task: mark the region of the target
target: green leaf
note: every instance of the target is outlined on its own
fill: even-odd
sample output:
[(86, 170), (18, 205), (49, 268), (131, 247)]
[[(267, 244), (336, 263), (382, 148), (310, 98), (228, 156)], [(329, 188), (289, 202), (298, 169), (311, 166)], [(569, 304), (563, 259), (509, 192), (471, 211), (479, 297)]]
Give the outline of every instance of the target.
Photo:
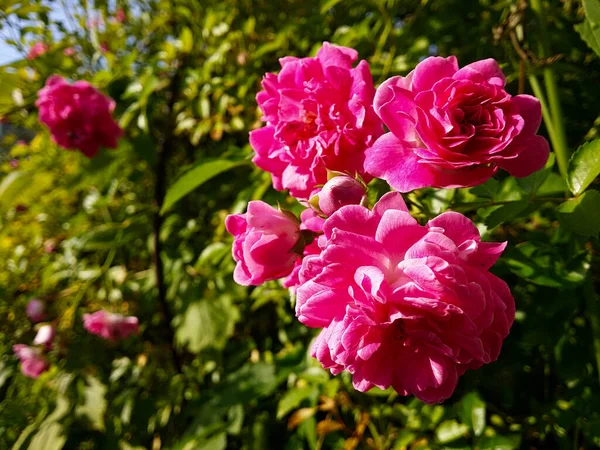
[(463, 397), (461, 402), (460, 417), (462, 422), (470, 427), (475, 435), (478, 436), (482, 434), (486, 425), (486, 405), (476, 392), (472, 392)]
[(517, 184), (525, 191), (530, 194), (535, 194), (540, 188), (544, 183), (547, 178), (551, 172), (551, 169), (547, 168), (538, 171), (524, 178), (517, 179)]
[(579, 33), (582, 38), (594, 52), (600, 56), (600, 0), (583, 0), (583, 4), (586, 17), (584, 21), (573, 28)]
[(61, 450), (66, 442), (67, 438), (63, 433), (63, 426), (56, 422), (53, 422), (40, 428), (37, 434), (33, 437), (27, 450)]
[(307, 386), (300, 388), (295, 388), (290, 390), (285, 393), (279, 402), (277, 409), (277, 418), (278, 420), (284, 417), (290, 412), (295, 409), (306, 399), (312, 396), (315, 392), (315, 388), (311, 386)]
[(493, 211), (488, 215), (484, 221), (485, 225), (490, 229), (494, 228), (499, 225), (517, 217), (518, 215), (526, 209), (529, 204), (529, 200), (521, 200), (513, 202), (501, 206)]
[(441, 423), (437, 428), (435, 432), (436, 436), (438, 442), (442, 444), (448, 443), (456, 440), (464, 436), (468, 432), (469, 428), (467, 425), (458, 423), (456, 420), (448, 420)]
[(25, 191), (28, 186), (30, 186), (33, 180), (33, 172), (17, 171), (8, 174), (0, 183), (0, 212), (5, 213), (13, 204), (18, 197)]
[(489, 437), (485, 437), (480, 440), (478, 447), (481, 450), (512, 450), (516, 449), (520, 447), (521, 439), (520, 435), (515, 434), (507, 436), (498, 435)]
[(484, 183), (478, 186), (471, 188), (470, 192), (474, 195), (485, 198), (494, 198), (499, 188), (499, 183), (495, 178), (490, 178)]
[(182, 53), (190, 53), (193, 48), (193, 35), (191, 31), (188, 27), (184, 27), (181, 33), (180, 38), (180, 45), (181, 45), (180, 49)]
[(163, 214), (173, 206), (177, 202), (207, 181), (216, 176), (230, 169), (246, 164), (246, 161), (215, 160), (199, 165), (182, 175), (168, 190), (160, 213)]
[(83, 405), (78, 405), (76, 409), (76, 413), (87, 417), (93, 428), (103, 432), (105, 428), (104, 421), (104, 416), (107, 406), (105, 396), (107, 389), (98, 379), (92, 376), (86, 377), (87, 386), (85, 386), (83, 391), (85, 400)]
[(583, 0), (583, 5), (586, 17), (593, 25), (600, 26), (600, 0)]
[(570, 159), (569, 163), (567, 180), (569, 188), (575, 196), (581, 194), (595, 179), (600, 173), (600, 139), (586, 143), (580, 146)]
[(594, 190), (590, 190), (578, 197), (567, 201), (561, 204), (556, 208), (559, 220), (562, 226), (569, 230), (586, 237), (597, 236), (600, 231), (600, 193)]
[(232, 305), (231, 298), (225, 294), (219, 297), (202, 299), (191, 304), (184, 313), (182, 323), (176, 328), (176, 341), (178, 345), (186, 346), (189, 351), (193, 353), (198, 353), (207, 347), (222, 348), (225, 344), (228, 338), (233, 334), (234, 328), (238, 315), (237, 309)]

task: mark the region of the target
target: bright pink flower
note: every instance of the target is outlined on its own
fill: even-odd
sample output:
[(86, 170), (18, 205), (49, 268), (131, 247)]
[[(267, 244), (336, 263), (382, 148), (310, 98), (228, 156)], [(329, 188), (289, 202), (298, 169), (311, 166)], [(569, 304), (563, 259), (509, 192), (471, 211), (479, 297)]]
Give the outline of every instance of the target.
[(27, 346), (22, 344), (13, 345), (13, 352), (18, 357), (21, 362), (21, 371), (25, 376), (36, 379), (44, 372), (48, 370), (50, 365), (48, 361), (44, 356), (41, 349)]
[(37, 299), (31, 299), (28, 303), (26, 309), (26, 315), (31, 321), (35, 323), (40, 322), (44, 320), (46, 316), (45, 310), (46, 306), (45, 302)]
[(27, 59), (29, 60), (33, 60), (44, 54), (49, 50), (49, 46), (46, 43), (39, 41), (35, 43), (34, 43), (30, 49), (27, 55)]
[(251, 201), (248, 205), (247, 213), (230, 215), (226, 219), (225, 224), (227, 231), (234, 236), (234, 241), (232, 251), (234, 259), (237, 263), (234, 273), (234, 280), (240, 285), (260, 285), (266, 281), (281, 278), (290, 274), (299, 255), (293, 250), (300, 237), (299, 224), (286, 214), (261, 201)]
[(258, 167), (271, 173), (274, 187), (279, 190), (289, 190), (291, 195), (300, 199), (308, 199), (316, 186), (327, 181), (326, 169), (365, 176), (363, 167), (365, 150), (382, 134), (382, 125), (373, 110), (372, 104), (375, 91), (367, 61), (361, 61), (354, 69), (351, 64), (358, 59), (358, 53), (353, 49), (335, 46), (325, 42), (315, 58), (303, 58), (287, 57), (280, 59), (282, 69), (278, 75), (267, 73), (262, 82), (263, 89), (256, 97), (267, 125), (250, 133), (250, 142), (257, 155), (252, 159)]
[(104, 310), (100, 310), (92, 314), (83, 314), (84, 328), (89, 332), (111, 341), (116, 341), (127, 338), (130, 334), (137, 334), (139, 330), (138, 320), (137, 317), (131, 316), (126, 317), (120, 314), (116, 314), (110, 313)]
[(367, 153), (365, 168), (370, 175), (384, 179), (396, 190), (405, 192), (424, 187), (467, 187), (479, 184), (490, 178), (500, 167), (516, 177), (524, 177), (544, 167), (549, 155), (549, 145), (543, 137), (536, 135), (541, 122), (541, 106), (537, 98), (527, 95), (512, 96), (505, 91), (505, 78), (498, 64), (492, 59), (478, 61), (459, 69), (456, 57), (430, 57), (421, 62), (407, 77), (391, 77), (378, 88), (374, 103), (374, 109), (391, 131), (378, 139)]
[(326, 183), (318, 193), (318, 202), (319, 208), (324, 215), (329, 216), (343, 206), (354, 204), (360, 204), (365, 195), (365, 187), (357, 180), (348, 176), (335, 176)]
[[(290, 274), (283, 282), (283, 287), (290, 289), (294, 292), (299, 284), (299, 273), (302, 266), (302, 259), (303, 258), (310, 255), (318, 255), (320, 252), (320, 248), (318, 244), (318, 238), (314, 238), (313, 241), (308, 244), (304, 247), (302, 258), (300, 257), (296, 259), (292, 272)], [(300, 216), (301, 219), (300, 230), (308, 230), (318, 234), (322, 233), (325, 220), (317, 215), (313, 209), (305, 209)]]
[(50, 349), (55, 336), (55, 330), (53, 326), (49, 325), (42, 325), (39, 329), (33, 342), (34, 345), (43, 345), (46, 349)]
[(301, 286), (297, 290), (296, 314), (306, 326), (324, 328), (313, 344), (312, 355), (334, 374), (347, 370), (352, 374), (354, 387), (364, 392), (375, 386), (385, 389), (391, 386), (401, 395), (413, 394), (425, 402), (439, 402), (451, 396), (461, 375), (468, 369), (476, 369), (498, 358), (503, 340), (507, 335), (514, 319), (515, 309), (514, 301), (507, 284), (488, 271), (503, 251), (506, 244), (481, 242), (478, 230), (470, 220), (457, 212), (446, 212), (422, 226), (409, 214), (400, 194), (395, 192), (384, 195), (371, 212), (363, 206), (345, 206), (325, 221), (320, 255), (305, 257), (300, 275)]
[(88, 82), (84, 81), (77, 81), (71, 85), (59, 76), (53, 75), (46, 81), (46, 86), (39, 91), (36, 105), (39, 109), (39, 120), (49, 128), (53, 139), (56, 143), (67, 149), (77, 149), (90, 158), (96, 155), (100, 147), (116, 148), (120, 137), (123, 133), (121, 129), (113, 119), (112, 112), (115, 107), (115, 101), (104, 95)]
[(72, 56), (76, 54), (76, 49), (73, 47), (68, 47), (63, 50), (63, 54), (66, 56)]

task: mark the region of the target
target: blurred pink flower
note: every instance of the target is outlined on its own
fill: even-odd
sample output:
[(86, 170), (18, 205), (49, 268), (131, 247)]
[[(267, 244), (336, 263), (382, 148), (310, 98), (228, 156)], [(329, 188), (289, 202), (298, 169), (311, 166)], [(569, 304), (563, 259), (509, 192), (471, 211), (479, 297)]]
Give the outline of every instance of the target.
[(375, 92), (368, 63), (362, 60), (354, 69), (351, 64), (359, 58), (357, 52), (349, 48), (335, 46), (325, 42), (315, 58), (303, 58), (287, 57), (280, 59), (282, 69), (278, 75), (267, 73), (262, 82), (263, 90), (257, 94), (257, 101), (263, 113), (266, 126), (250, 133), (250, 142), (256, 154), (253, 160), (258, 167), (271, 173), (274, 187), (279, 190), (289, 190), (291, 195), (299, 199), (309, 199), (316, 186), (327, 182), (327, 169), (365, 176), (363, 167), (365, 150), (383, 133), (382, 123), (374, 112), (372, 105)]
[(21, 371), (25, 376), (36, 379), (44, 372), (48, 370), (50, 365), (48, 361), (44, 356), (41, 349), (27, 346), (22, 344), (13, 345), (13, 352), (18, 357), (21, 362)]
[(66, 56), (72, 56), (76, 54), (76, 49), (73, 47), (68, 47), (63, 50), (63, 54)]
[(544, 167), (549, 155), (549, 145), (543, 137), (536, 135), (541, 122), (541, 108), (539, 100), (529, 95), (512, 96), (505, 91), (505, 77), (495, 60), (488, 59), (475, 62), (460, 69), (455, 57), (429, 57), (423, 61), (406, 77), (396, 76), (385, 81), (377, 90), (373, 107), (390, 131), (379, 139), (366, 154), (365, 168), (370, 175), (384, 179), (396, 190), (405, 192), (424, 187), (468, 187), (483, 183), (501, 167), (515, 177), (524, 177)]
[(440, 402), (452, 395), (460, 376), (469, 369), (476, 369), (498, 358), (503, 340), (508, 334), (515, 315), (514, 300), (506, 283), (488, 271), (505, 248), (505, 243), (481, 242), (478, 230), (470, 220), (457, 212), (446, 212), (422, 226), (410, 215), (400, 194), (393, 192), (384, 195), (371, 211), (362, 206), (344, 206), (325, 221), (320, 254), (305, 257), (299, 277), (301, 284), (297, 291), (296, 313), (300, 321), (310, 327), (324, 328), (313, 344), (311, 354), (334, 374), (347, 370), (352, 374), (354, 388), (364, 392), (375, 386), (385, 389), (391, 386), (401, 395), (411, 394), (428, 403)]
[(118, 8), (115, 14), (115, 20), (119, 23), (123, 23), (126, 19), (126, 14), (123, 8)]
[(103, 52), (101, 53), (106, 53), (110, 51), (110, 48), (108, 42), (104, 41), (100, 43), (100, 50)]
[(16, 159), (11, 159), (9, 163), (11, 168), (15, 169), (19, 167), (19, 161)]
[(53, 326), (49, 325), (42, 325), (39, 329), (33, 342), (34, 345), (43, 345), (46, 349), (50, 349), (55, 336), (55, 330)]
[(126, 317), (122, 315), (110, 313), (104, 310), (100, 310), (92, 314), (83, 314), (84, 328), (89, 332), (111, 341), (117, 341), (125, 338), (132, 334), (137, 334), (139, 330), (138, 320), (137, 317), (131, 316)]
[(27, 59), (29, 60), (33, 60), (44, 54), (49, 50), (49, 46), (43, 42), (39, 41), (35, 43), (34, 43), (30, 49), (27, 55)]
[(234, 280), (240, 285), (258, 285), (270, 280), (281, 278), (290, 274), (299, 255), (294, 249), (300, 237), (299, 224), (285, 213), (276, 209), (261, 201), (251, 201), (248, 205), (247, 213), (226, 216), (225, 224), (227, 231), (235, 237), (232, 250), (233, 257), (237, 264), (234, 273)]
[(46, 316), (45, 310), (46, 306), (45, 302), (37, 299), (31, 299), (28, 303), (26, 309), (26, 315), (31, 321), (35, 323), (40, 322), (44, 320)]
[(54, 141), (63, 147), (69, 149), (78, 149), (86, 156), (90, 158), (96, 155), (100, 147), (116, 148), (123, 132), (113, 118), (112, 113), (115, 107), (115, 101), (104, 95), (88, 82), (84, 81), (77, 81), (71, 84), (59, 76), (53, 75), (46, 81), (46, 86), (39, 91), (36, 105), (39, 109), (39, 120), (48, 127)]

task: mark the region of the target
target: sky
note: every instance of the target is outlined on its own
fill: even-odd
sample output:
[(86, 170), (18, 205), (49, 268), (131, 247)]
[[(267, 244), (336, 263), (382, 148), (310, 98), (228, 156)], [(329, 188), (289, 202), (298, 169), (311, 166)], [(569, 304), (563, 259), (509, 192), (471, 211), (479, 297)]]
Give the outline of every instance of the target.
[[(5, 43), (2, 37), (0, 35), (0, 65), (6, 64), (22, 58), (22, 55), (13, 47)], [(64, 11), (62, 6), (62, 2), (55, 0), (49, 0), (43, 3), (51, 7), (51, 11), (50, 16), (53, 21), (59, 20), (65, 23), (65, 16)], [(64, 3), (69, 3), (68, 0)]]

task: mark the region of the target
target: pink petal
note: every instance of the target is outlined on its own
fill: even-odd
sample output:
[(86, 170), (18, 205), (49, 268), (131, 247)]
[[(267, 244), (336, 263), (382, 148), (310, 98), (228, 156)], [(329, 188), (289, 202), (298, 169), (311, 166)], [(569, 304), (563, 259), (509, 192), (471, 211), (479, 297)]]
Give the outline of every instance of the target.
[(474, 62), (465, 66), (457, 72), (454, 76), (455, 79), (472, 79), (472, 71), (479, 73), (483, 76), (484, 80), (488, 81), (493, 78), (499, 79), (501, 82), (501, 86), (504, 86), (506, 79), (501, 69), (496, 61), (492, 58), (486, 59)]
[(549, 145), (544, 137), (536, 135), (519, 140), (511, 145), (519, 145), (519, 155), (515, 158), (498, 161), (498, 165), (515, 177), (519, 178), (528, 176), (544, 167), (549, 157)]
[(436, 82), (443, 78), (451, 78), (459, 69), (457, 60), (455, 56), (451, 56), (447, 58), (439, 57), (428, 57), (416, 66), (412, 82), (412, 88), (413, 92), (423, 91), (431, 89)]
[(519, 111), (524, 120), (524, 127), (520, 135), (529, 135), (537, 133), (541, 123), (542, 118), (541, 103), (537, 98), (529, 95), (522, 94), (513, 97), (512, 101), (519, 107)]

